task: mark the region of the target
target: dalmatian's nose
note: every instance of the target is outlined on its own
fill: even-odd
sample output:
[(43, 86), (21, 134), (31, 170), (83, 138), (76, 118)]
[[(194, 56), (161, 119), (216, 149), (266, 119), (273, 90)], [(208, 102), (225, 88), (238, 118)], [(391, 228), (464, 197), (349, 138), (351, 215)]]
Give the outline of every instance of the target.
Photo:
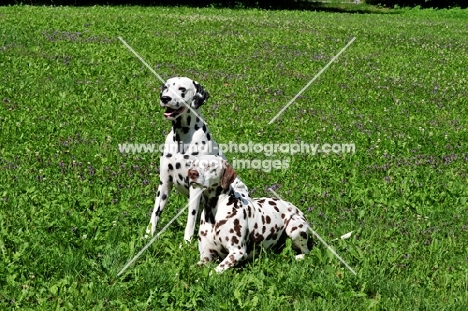
[(197, 171), (193, 169), (189, 169), (188, 171), (188, 175), (191, 180), (196, 180), (199, 176), (199, 175), (198, 171)]
[(166, 104), (172, 100), (173, 99), (169, 96), (162, 96), (160, 97), (161, 103), (162, 101), (165, 105)]

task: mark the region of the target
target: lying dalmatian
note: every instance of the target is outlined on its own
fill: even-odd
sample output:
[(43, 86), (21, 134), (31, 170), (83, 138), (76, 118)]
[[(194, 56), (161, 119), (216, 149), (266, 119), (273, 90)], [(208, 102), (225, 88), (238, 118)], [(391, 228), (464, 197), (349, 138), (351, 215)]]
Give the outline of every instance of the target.
[[(201, 117), (200, 108), (209, 97), (209, 93), (197, 82), (185, 77), (176, 77), (167, 80), (160, 91), (160, 106), (166, 109), (164, 117), (172, 122), (172, 129), (166, 138), (164, 148), (160, 158), (160, 177), (158, 190), (150, 222), (146, 229), (146, 237), (153, 236), (161, 214), (166, 206), (173, 184), (179, 193), (189, 197), (189, 214), (183, 240), (190, 241), (194, 233), (200, 198), (190, 200), (190, 198), (195, 198), (198, 190), (189, 187), (187, 174), (188, 168), (180, 164), (191, 156), (210, 154), (218, 155), (225, 158)], [(248, 189), (237, 177), (234, 181), (233, 186), (238, 192), (248, 194)], [(177, 159), (174, 155), (185, 155), (186, 159), (181, 157)]]
[(191, 186), (203, 189), (203, 210), (201, 216), (199, 232), (199, 244), (200, 260), (197, 264), (202, 265), (218, 257), (224, 260), (214, 269), (218, 274), (242, 261), (251, 259), (255, 250), (262, 246), (266, 249), (271, 249), (278, 253), (284, 247), (286, 238), (292, 238), (292, 248), (300, 254), (295, 257), (300, 260), (314, 245), (312, 238), (308, 233), (309, 226), (303, 213), (291, 203), (276, 199), (268, 198), (251, 199), (244, 194), (239, 193), (231, 186), (236, 177), (236, 172), (223, 158), (210, 155), (205, 155), (197, 158), (191, 165), (188, 174)]

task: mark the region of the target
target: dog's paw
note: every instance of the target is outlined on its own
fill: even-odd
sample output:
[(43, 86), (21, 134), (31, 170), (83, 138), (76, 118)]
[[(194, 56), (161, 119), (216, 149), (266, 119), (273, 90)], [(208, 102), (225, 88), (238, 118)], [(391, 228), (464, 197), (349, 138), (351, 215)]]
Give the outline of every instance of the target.
[(148, 226), (146, 229), (145, 236), (144, 234), (144, 239), (148, 239), (152, 238), (153, 234), (150, 227)]
[(295, 259), (299, 261), (304, 259), (305, 258), (305, 254), (298, 254), (300, 255), (296, 255), (295, 258)]
[(217, 267), (213, 270), (217, 273), (216, 274), (220, 275), (221, 274), (225, 271), (225, 269), (218, 266), (219, 267)]
[(197, 266), (205, 266), (207, 262), (205, 261), (200, 260), (200, 261), (197, 262)]

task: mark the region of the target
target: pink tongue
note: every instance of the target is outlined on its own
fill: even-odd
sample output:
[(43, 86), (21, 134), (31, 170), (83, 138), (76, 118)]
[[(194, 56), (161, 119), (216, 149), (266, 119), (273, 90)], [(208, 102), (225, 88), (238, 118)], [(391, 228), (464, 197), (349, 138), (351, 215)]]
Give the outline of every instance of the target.
[(164, 114), (165, 116), (169, 117), (174, 113), (178, 111), (178, 110), (170, 108), (167, 108)]
[(172, 116), (173, 113), (181, 113), (183, 112), (185, 108), (183, 107), (180, 108), (176, 110), (177, 109), (172, 109), (168, 108), (164, 114), (164, 115), (168, 117)]

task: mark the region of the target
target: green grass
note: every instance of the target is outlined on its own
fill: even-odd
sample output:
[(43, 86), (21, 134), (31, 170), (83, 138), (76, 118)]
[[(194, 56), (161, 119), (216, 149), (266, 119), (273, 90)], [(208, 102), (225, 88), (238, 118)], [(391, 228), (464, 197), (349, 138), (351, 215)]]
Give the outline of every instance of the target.
[[(0, 309), (43, 310), (60, 309), (203, 310), (465, 310), (468, 304), (467, 127), (468, 38), (467, 10), (400, 10), (393, 14), (342, 14), (319, 12), (208, 9), (116, 7), (62, 8), (17, 6), (0, 8), (0, 252)], [(266, 189), (274, 184), (278, 195), (302, 208), (314, 228), (359, 273), (354, 276), (321, 244), (304, 261), (295, 262), (288, 247), (281, 255), (262, 253), (252, 262), (219, 276), (208, 274), (215, 267), (197, 268), (198, 252), (196, 243), (180, 247), (186, 217), (181, 217), (118, 279), (116, 273), (146, 244), (142, 239), (157, 187), (159, 164), (158, 154), (120, 154), (118, 143), (162, 143), (171, 125), (163, 119), (158, 100), (160, 83), (116, 38), (121, 35), (162, 77), (188, 76), (201, 82), (212, 95), (202, 112), (217, 142), (260, 143), (355, 143), (355, 154), (288, 155), (228, 154), (228, 159), (289, 159), (288, 170), (237, 170), (255, 197), (271, 194)], [(273, 125), (267, 123), (353, 36), (356, 40)], [(174, 193), (160, 223), (161, 229), (187, 201)], [(350, 230), (355, 232), (349, 240), (334, 240)]]

